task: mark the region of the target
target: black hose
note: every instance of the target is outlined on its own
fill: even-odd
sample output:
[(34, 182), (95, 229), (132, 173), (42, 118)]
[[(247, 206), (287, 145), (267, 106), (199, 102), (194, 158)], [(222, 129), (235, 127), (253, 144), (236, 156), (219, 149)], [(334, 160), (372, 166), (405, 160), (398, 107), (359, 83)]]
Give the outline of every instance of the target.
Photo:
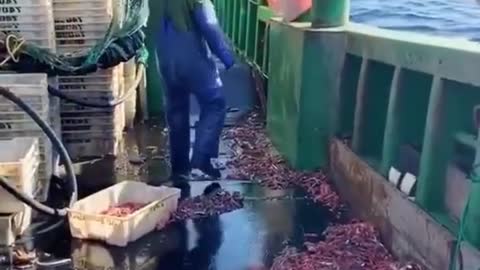
[[(35, 239), (40, 235), (48, 233), (58, 228), (64, 224), (65, 220), (66, 219), (60, 219), (55, 222), (56, 223), (50, 224), (50, 222), (43, 222), (42, 225), (46, 224), (50, 225), (46, 227), (41, 229), (36, 230), (30, 229), (22, 235), (19, 239), (15, 241), (15, 244), (24, 244)], [(26, 235), (24, 234), (28, 235), (30, 236), (24, 236)]]
[(51, 208), (37, 201), (33, 198), (31, 196), (27, 195), (22, 192), (18, 191), (14, 186), (9, 184), (8, 179), (2, 176), (0, 176), (0, 186), (6, 190), (7, 192), (11, 194), (17, 199), (28, 205), (35, 210), (42, 213), (53, 216), (65, 216), (66, 214), (66, 210), (64, 209), (59, 210)]
[(121, 98), (117, 100), (109, 101), (106, 103), (101, 102), (87, 101), (73, 97), (69, 96), (63, 92), (49, 85), (48, 87), (48, 91), (50, 95), (58, 97), (69, 102), (75, 103), (75, 104), (87, 107), (98, 108), (112, 108), (117, 106), (123, 103), (128, 97), (127, 95), (126, 95)]
[(126, 89), (128, 90), (118, 99), (111, 101), (106, 102), (108, 103), (100, 102), (96, 102), (83, 100), (78, 98), (69, 96), (65, 93), (51, 86), (48, 86), (48, 92), (52, 95), (58, 97), (62, 99), (82, 106), (96, 108), (112, 108), (117, 106), (125, 102), (135, 91), (141, 81), (143, 75), (144, 69), (144, 65), (140, 63), (136, 76), (135, 82), (130, 89)]
[[(30, 107), (8, 89), (0, 86), (0, 95), (11, 101), (27, 113), (31, 117), (47, 136), (58, 152), (63, 163), (66, 169), (67, 177), (71, 186), (71, 197), (68, 205), (71, 206), (77, 201), (78, 195), (78, 189), (77, 182), (72, 162), (65, 147), (50, 126)], [(2, 187), (18, 199), (34, 209), (47, 215), (59, 217), (66, 216), (67, 212), (66, 208), (62, 209), (55, 209), (36, 201), (28, 195), (25, 194), (19, 191), (13, 186), (4, 177), (0, 177), (0, 186)]]

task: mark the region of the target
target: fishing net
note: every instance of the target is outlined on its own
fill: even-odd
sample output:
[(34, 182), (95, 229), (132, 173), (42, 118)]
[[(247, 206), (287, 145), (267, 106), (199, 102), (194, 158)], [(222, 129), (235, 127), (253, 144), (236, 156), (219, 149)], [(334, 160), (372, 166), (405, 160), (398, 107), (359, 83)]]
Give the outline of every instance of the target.
[[(78, 73), (84, 70), (91, 69), (92, 66), (96, 66), (102, 56), (105, 57), (105, 53), (111, 52), (111, 47), (118, 47), (119, 42), (124, 43), (133, 40), (132, 43), (138, 39), (132, 38), (139, 33), (146, 24), (149, 16), (149, 9), (148, 0), (110, 0), (113, 6), (112, 11), (112, 19), (104, 38), (89, 50), (77, 52), (74, 54), (56, 54), (47, 49), (41, 48), (27, 42), (22, 46), (21, 53), (29, 56), (36, 61), (50, 66), (51, 69), (59, 70), (68, 73)], [(146, 57), (146, 52), (142, 51), (143, 54), (139, 57)]]

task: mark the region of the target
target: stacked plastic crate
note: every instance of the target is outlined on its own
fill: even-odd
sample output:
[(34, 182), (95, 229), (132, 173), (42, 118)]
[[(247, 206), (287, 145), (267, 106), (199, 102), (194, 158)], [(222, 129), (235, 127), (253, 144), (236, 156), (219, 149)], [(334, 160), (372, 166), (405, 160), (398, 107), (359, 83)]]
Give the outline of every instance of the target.
[[(37, 199), (42, 200), (47, 200), (50, 178), (52, 174), (52, 145), (36, 123), (21, 109), (13, 103), (0, 96), (0, 139), (3, 140), (21, 137), (35, 137), (40, 139), (39, 143), (40, 151), (39, 159), (41, 160), (38, 177), (39, 182), (38, 186)], [(50, 119), (49, 115), (50, 101), (47, 89), (47, 78), (46, 74), (0, 74), (0, 85), (8, 88), (34, 110), (47, 123)]]
[[(54, 51), (55, 47), (54, 25), (52, 9), (52, 0), (4, 0), (0, 2), (0, 31), (6, 34), (12, 34), (30, 43), (49, 50)], [(47, 200), (50, 178), (55, 165), (53, 152), (51, 146), (36, 126), (25, 126), (19, 123), (34, 123), (29, 120), (27, 121), (28, 116), (24, 112), (16, 111), (14, 114), (16, 118), (10, 119), (12, 112), (6, 113), (0, 108), (0, 123), (3, 127), (0, 138), (10, 138), (20, 136), (43, 136), (43, 138), (40, 142), (40, 150), (42, 157), (42, 163), (39, 169), (40, 185), (43, 189), (39, 194), (38, 200)], [(61, 129), (60, 124), (59, 101), (57, 98), (49, 97), (47, 93), (47, 86), (46, 75), (12, 75), (0, 75), (0, 85), (5, 86), (10, 86), (14, 92), (18, 90), (24, 95), (28, 92), (27, 96), (34, 104), (42, 116), (46, 109), (47, 114), (45, 119), (52, 125), (59, 135)], [(8, 56), (2, 54), (2, 58)], [(41, 101), (46, 103), (37, 103)]]
[[(61, 106), (62, 134), (66, 146), (73, 159), (77, 159), (85, 157), (102, 156), (111, 154), (116, 155), (124, 126), (124, 120), (123, 105), (112, 108), (94, 108), (77, 105), (63, 100)], [(104, 38), (112, 18), (112, 0), (53, 0), (55, 24), (56, 46), (59, 53), (74, 53), (87, 51)], [(63, 91), (70, 96), (87, 101), (104, 102), (115, 99), (121, 95), (122, 85), (121, 79), (123, 75), (122, 65), (117, 67), (82, 76), (69, 76), (59, 77), (59, 89)]]
[[(38, 183), (37, 178), (38, 170), (40, 162), (39, 157), (39, 144), (37, 138), (17, 138), (9, 140), (0, 140), (0, 149), (3, 149), (0, 153), (0, 176), (4, 177), (13, 185), (18, 189), (31, 196), (35, 195)], [(18, 200), (2, 188), (0, 188), (0, 198), (2, 198), (0, 205), (0, 214), (16, 214), (14, 221), (15, 235), (20, 235), (27, 229), (31, 222), (32, 214), (32, 209)]]

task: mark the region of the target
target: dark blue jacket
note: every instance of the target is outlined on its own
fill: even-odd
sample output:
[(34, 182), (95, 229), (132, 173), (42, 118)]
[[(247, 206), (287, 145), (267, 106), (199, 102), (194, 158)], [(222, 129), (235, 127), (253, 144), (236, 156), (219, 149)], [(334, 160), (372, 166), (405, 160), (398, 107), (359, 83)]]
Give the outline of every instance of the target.
[(227, 70), (234, 65), (235, 59), (229, 43), (221, 29), (218, 23), (213, 4), (208, 0), (162, 0), (166, 2), (162, 12), (160, 25), (157, 38), (157, 54), (159, 58), (162, 74), (167, 85), (175, 85), (186, 84), (191, 87), (219, 87), (222, 85), (213, 54), (222, 62)]

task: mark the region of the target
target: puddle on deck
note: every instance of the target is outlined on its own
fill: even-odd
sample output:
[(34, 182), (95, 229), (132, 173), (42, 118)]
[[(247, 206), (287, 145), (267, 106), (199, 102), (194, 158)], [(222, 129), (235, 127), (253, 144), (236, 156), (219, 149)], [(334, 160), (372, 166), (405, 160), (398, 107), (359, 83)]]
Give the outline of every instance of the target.
[[(83, 269), (87, 270), (104, 269), (154, 269), (158, 270), (191, 269), (245, 270), (252, 266), (264, 265), (270, 266), (274, 258), (287, 244), (302, 247), (305, 233), (319, 235), (329, 223), (328, 212), (304, 198), (305, 194), (299, 190), (271, 191), (251, 182), (225, 181), (219, 182), (227, 191), (239, 191), (247, 198), (243, 209), (214, 218), (186, 222), (169, 226), (163, 230), (152, 233), (125, 248), (110, 247), (101, 243), (71, 239), (67, 226), (58, 229), (35, 239), (33, 245), (36, 249), (52, 255), (56, 258), (72, 258), (72, 265), (46, 268), (41, 269)], [(119, 158), (99, 160), (76, 167), (80, 172), (78, 178), (81, 198), (123, 180), (136, 180), (158, 185), (166, 181), (168, 174), (168, 167), (162, 156), (165, 156), (163, 128), (142, 126), (125, 136), (125, 146)], [(209, 182), (191, 182), (191, 196), (200, 195)], [(145, 157), (147, 161), (140, 165), (132, 165), (130, 160), (135, 159), (140, 155)], [(265, 200), (261, 198), (286, 196), (276, 200)]]
[[(66, 229), (59, 230), (37, 241), (38, 248), (59, 258), (72, 257), (72, 266), (57, 269), (164, 269), (193, 269), (246, 270), (250, 266), (271, 264), (275, 256), (287, 244), (300, 246), (304, 241), (303, 237), (304, 233), (320, 233), (326, 226), (328, 221), (323, 210), (315, 206), (309, 201), (302, 198), (303, 194), (294, 190), (278, 191), (269, 191), (253, 183), (235, 182), (221, 182), (222, 186), (229, 191), (241, 191), (247, 199), (244, 208), (218, 217), (185, 222), (171, 225), (163, 230), (150, 234), (125, 248), (110, 247), (98, 242), (82, 241), (70, 238)], [(192, 182), (192, 196), (201, 194), (208, 182)], [(291, 194), (293, 198), (271, 201), (253, 199), (253, 198)]]

